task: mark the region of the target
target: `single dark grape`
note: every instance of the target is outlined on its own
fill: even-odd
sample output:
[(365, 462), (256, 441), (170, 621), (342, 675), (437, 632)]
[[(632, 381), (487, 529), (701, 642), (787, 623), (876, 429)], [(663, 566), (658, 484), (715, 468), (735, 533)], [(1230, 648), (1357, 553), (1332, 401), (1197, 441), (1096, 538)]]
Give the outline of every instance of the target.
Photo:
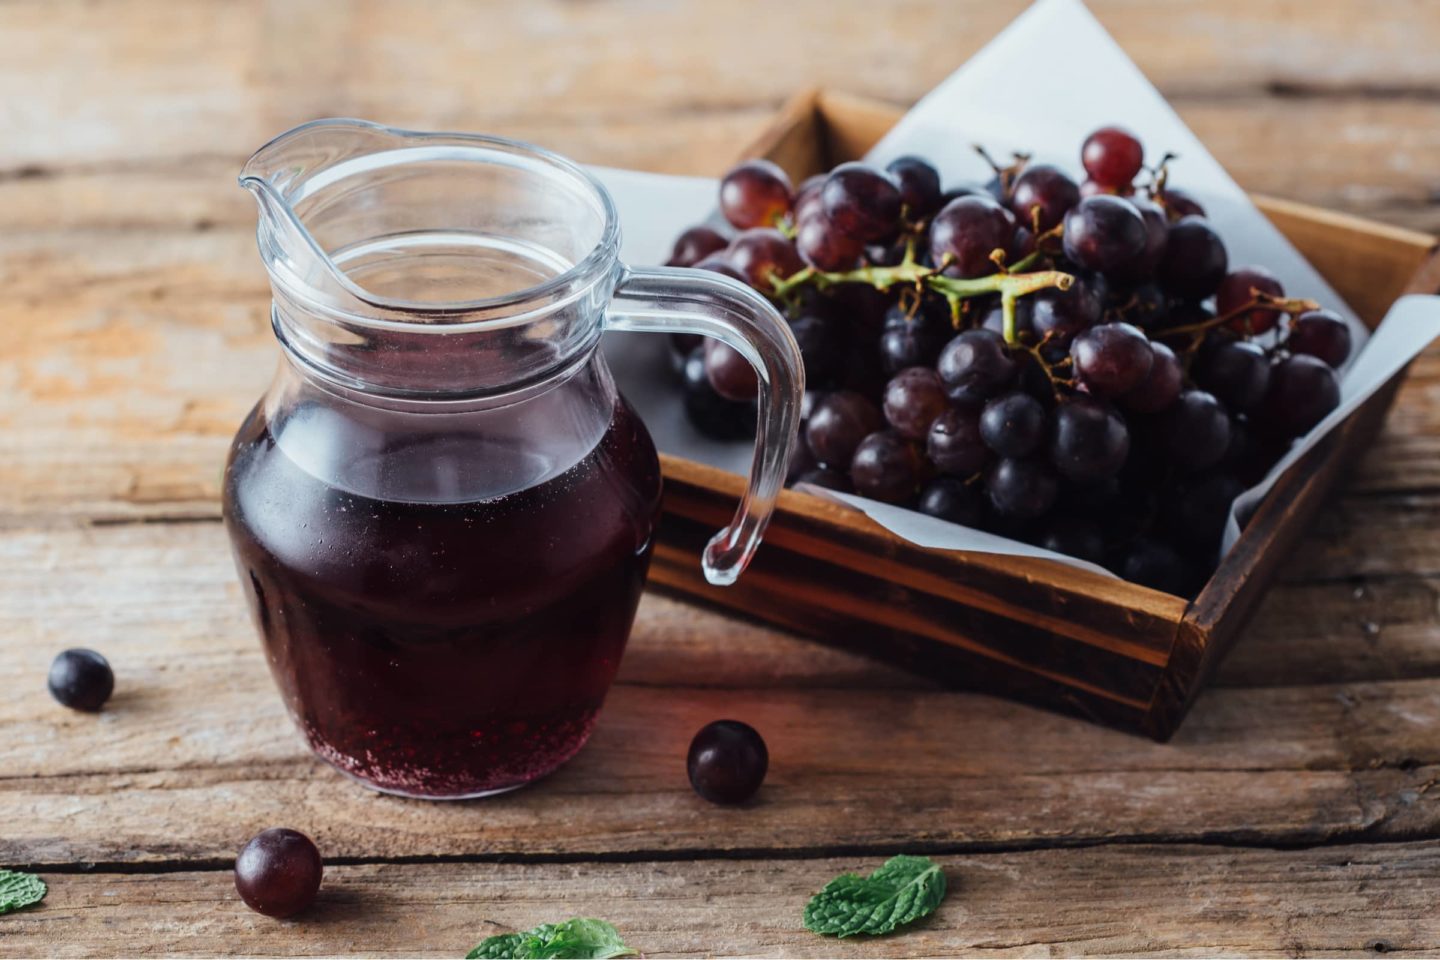
[(746, 358), (731, 346), (716, 340), (707, 340), (704, 345), (705, 353), (705, 373), (711, 385), (718, 394), (728, 400), (742, 402), (754, 400), (758, 391), (758, 379), (755, 369)]
[(927, 439), (927, 453), (932, 463), (941, 471), (961, 477), (968, 477), (984, 469), (992, 458), (992, 452), (983, 439), (980, 427), (980, 409), (973, 406), (964, 405), (953, 407), (940, 415), (932, 424)]
[(1171, 460), (1182, 468), (1192, 471), (1200, 471), (1219, 463), (1227, 453), (1231, 437), (1231, 419), (1228, 411), (1214, 395), (1199, 389), (1184, 390), (1167, 413), (1164, 437)]
[(846, 351), (845, 334), (842, 321), (820, 310), (810, 309), (802, 312), (789, 321), (789, 326), (801, 351), (807, 386), (818, 388), (832, 386), (842, 376)]
[(1002, 336), (988, 329), (973, 329), (964, 331), (952, 339), (943, 349), (937, 363), (937, 370), (951, 399), (960, 402), (978, 403), (1000, 393), (1014, 380), (1016, 364)]
[(902, 436), (911, 440), (924, 440), (928, 435), (932, 424), (950, 405), (943, 383), (935, 370), (925, 367), (912, 367), (901, 371), (888, 382), (883, 395), (882, 410), (891, 427)]
[(1083, 143), (1081, 154), (1082, 163), (1090, 179), (1101, 185), (1114, 189), (1129, 187), (1143, 166), (1143, 148), (1139, 140), (1126, 129), (1116, 126), (1109, 126), (1097, 130), (1089, 135)]
[(760, 227), (774, 227), (790, 211), (795, 197), (788, 175), (778, 166), (769, 160), (755, 159), (743, 163), (730, 170), (721, 181), (719, 194), (721, 212), (732, 225), (742, 230)]
[(932, 480), (922, 488), (916, 507), (922, 513), (965, 526), (976, 527), (982, 523), (984, 516), (984, 506), (978, 484), (972, 484), (953, 476), (941, 476)]
[(991, 400), (984, 406), (980, 420), (980, 431), (985, 444), (1002, 457), (1023, 458), (1037, 451), (1046, 439), (1048, 423), (1046, 410), (1037, 399), (1023, 392), (1009, 392)]
[(1169, 299), (1157, 282), (1145, 282), (1116, 294), (1112, 308), (1113, 317), (1148, 331), (1158, 331), (1166, 325), (1170, 316), (1170, 304)]
[(764, 740), (754, 728), (742, 722), (733, 720), (718, 720), (705, 725), (693, 738), (687, 756), (687, 773), (693, 789), (702, 798), (715, 804), (740, 804), (754, 796), (763, 782), (768, 769), (768, 751)]
[(985, 479), (986, 491), (992, 506), (1001, 517), (1017, 520), (1030, 520), (1040, 517), (1050, 510), (1058, 497), (1059, 485), (1053, 469), (1047, 462), (1035, 459), (1002, 459), (990, 470)]
[(1054, 414), (1055, 425), (1050, 450), (1051, 459), (1058, 471), (1068, 479), (1081, 482), (1097, 481), (1116, 476), (1124, 465), (1130, 449), (1130, 435), (1124, 420), (1106, 403), (1095, 398), (1077, 395), (1060, 404)]
[(1099, 322), (1103, 314), (1106, 285), (1100, 274), (1088, 274), (1076, 277), (1070, 289), (1048, 288), (1020, 300), (1016, 305), (1029, 304), (1029, 328), (1039, 340), (1049, 337), (1049, 342), (1061, 346), (1068, 345), (1077, 334)]
[(1153, 201), (1142, 198), (1130, 198), (1130, 202), (1140, 214), (1145, 227), (1145, 245), (1139, 255), (1116, 271), (1116, 277), (1130, 284), (1138, 284), (1150, 280), (1158, 269), (1168, 245), (1169, 221), (1165, 210)]
[(1149, 341), (1141, 330), (1127, 323), (1107, 323), (1085, 330), (1075, 338), (1070, 352), (1076, 374), (1089, 391), (1100, 396), (1117, 397), (1135, 388), (1146, 378), (1153, 364), (1153, 352)]
[(675, 243), (666, 266), (692, 267), (711, 254), (724, 250), (729, 242), (722, 234), (708, 226), (700, 225), (688, 229), (682, 233)]
[(1340, 404), (1340, 380), (1335, 370), (1321, 359), (1305, 354), (1294, 354), (1278, 362), (1272, 369), (1268, 391), (1256, 415), (1267, 430), (1284, 437), (1298, 437), (1307, 433)]
[(1134, 195), (1134, 189), (1133, 184), (1118, 188), (1114, 188), (1103, 185), (1091, 179), (1086, 179), (1080, 185), (1080, 192), (1082, 199), (1094, 196), (1115, 196), (1128, 198)]
[(270, 828), (258, 834), (245, 844), (236, 859), (234, 873), (236, 889), (244, 902), (254, 911), (274, 918), (286, 918), (301, 912), (314, 901), (323, 878), (323, 861), (314, 843), (304, 834), (288, 828)]
[(883, 428), (883, 419), (875, 404), (858, 392), (843, 390), (828, 394), (817, 403), (806, 423), (805, 438), (817, 462), (825, 466), (841, 469), (848, 468), (857, 447), (866, 436)]
[(795, 198), (792, 208), (792, 217), (797, 224), (808, 216), (815, 212), (823, 213), (823, 203), (821, 199), (821, 192), (828, 174), (820, 173), (806, 178), (795, 190)]
[(1164, 257), (1157, 272), (1162, 285), (1172, 296), (1189, 300), (1203, 300), (1215, 292), (1225, 278), (1228, 267), (1228, 255), (1222, 240), (1205, 219), (1194, 216), (1187, 216), (1170, 225)]
[(1100, 195), (1085, 198), (1066, 215), (1064, 221), (1064, 250), (1066, 257), (1083, 267), (1105, 273), (1121, 273), (1133, 269), (1135, 262), (1145, 254), (1148, 236), (1146, 224), (1140, 213), (1132, 203), (1122, 198)]
[(846, 472), (827, 467), (816, 467), (797, 476), (793, 482), (797, 484), (806, 483), (843, 493), (853, 493), (854, 489)]
[(1042, 232), (1050, 230), (1061, 223), (1066, 213), (1081, 201), (1079, 186), (1058, 168), (1045, 164), (1033, 164), (1027, 166), (1015, 180), (1008, 205), (1022, 227), (1029, 229), (1037, 227)]
[(110, 664), (100, 653), (84, 648), (72, 648), (61, 652), (52, 661), (48, 676), (48, 688), (55, 700), (72, 709), (89, 712), (98, 712), (112, 695), (114, 688), (114, 675)]
[(911, 366), (933, 366), (945, 345), (954, 335), (948, 303), (941, 299), (927, 301), (912, 315), (897, 303), (886, 312), (884, 329), (879, 339), (879, 351), (882, 365), (886, 372), (893, 374)]
[(899, 228), (902, 203), (900, 189), (890, 176), (863, 163), (849, 162), (838, 166), (831, 171), (822, 189), (821, 198), (825, 214), (837, 228), (865, 242), (883, 241), (895, 234)]
[(747, 283), (746, 278), (729, 260), (725, 251), (709, 254), (693, 265), (695, 269), (703, 270), (719, 274), (733, 280), (743, 283)]
[(1152, 342), (1150, 346), (1153, 358), (1151, 367), (1145, 378), (1129, 391), (1121, 396), (1120, 401), (1127, 409), (1140, 413), (1157, 413), (1166, 409), (1177, 400), (1183, 385), (1183, 369), (1173, 350), (1163, 343)]
[(1039, 545), (1045, 549), (1101, 565), (1105, 562), (1105, 542), (1099, 524), (1086, 518), (1063, 516), (1047, 522), (1048, 528), (1039, 539)]
[(902, 156), (890, 162), (885, 169), (898, 186), (903, 206), (910, 219), (916, 221), (927, 219), (941, 207), (942, 193), (939, 174), (934, 167), (921, 158), (914, 156)]
[(864, 251), (863, 242), (853, 235), (840, 230), (825, 215), (822, 211), (816, 210), (808, 213), (799, 223), (794, 243), (799, 254), (805, 262), (819, 270), (827, 272), (841, 272), (854, 268)]
[(1338, 370), (1349, 359), (1352, 349), (1352, 337), (1349, 327), (1341, 317), (1332, 311), (1323, 309), (1306, 312), (1297, 318), (1285, 343), (1292, 353), (1305, 354), (1317, 357)]
[(1191, 371), (1197, 385), (1211, 393), (1233, 411), (1245, 411), (1254, 407), (1265, 397), (1270, 375), (1270, 360), (1263, 348), (1252, 341), (1221, 339), (1204, 346)]
[(688, 420), (702, 435), (719, 440), (733, 440), (745, 438), (753, 434), (756, 414), (754, 403), (730, 401), (716, 392), (706, 373), (705, 346), (701, 344), (692, 350), (682, 369), (682, 389), (683, 405)]
[(733, 240), (726, 252), (727, 260), (755, 290), (769, 294), (774, 292), (773, 280), (786, 278), (803, 269), (804, 264), (793, 242), (778, 230), (771, 228), (753, 228), (742, 232)]
[(1191, 575), (1182, 557), (1171, 547), (1154, 539), (1143, 538), (1136, 541), (1127, 552), (1121, 568), (1121, 575), (1127, 580), (1173, 595), (1184, 596), (1190, 592)]
[[(1218, 315), (1226, 315), (1236, 311), (1255, 299), (1257, 293), (1278, 297), (1284, 297), (1284, 290), (1280, 281), (1269, 271), (1263, 267), (1251, 266), (1238, 269), (1227, 274), (1216, 292), (1216, 310)], [(1273, 309), (1254, 308), (1238, 315), (1227, 324), (1232, 329), (1243, 334), (1259, 334), (1271, 329), (1280, 321), (1281, 312)]]
[(931, 225), (929, 251), (930, 260), (948, 276), (960, 278), (976, 278), (996, 273), (998, 268), (991, 256), (996, 249), (1006, 253), (1011, 249), (1016, 228), (1015, 218), (1011, 212), (990, 196), (971, 195), (952, 200), (936, 215)]
[(1188, 193), (1178, 188), (1168, 186), (1159, 192), (1156, 198), (1165, 209), (1169, 217), (1173, 221), (1188, 216), (1198, 216), (1203, 218), (1207, 215), (1203, 206)]
[(887, 430), (871, 434), (858, 445), (850, 465), (850, 477), (856, 493), (869, 498), (889, 503), (902, 504), (914, 497), (922, 478), (922, 462), (915, 445), (896, 432)]

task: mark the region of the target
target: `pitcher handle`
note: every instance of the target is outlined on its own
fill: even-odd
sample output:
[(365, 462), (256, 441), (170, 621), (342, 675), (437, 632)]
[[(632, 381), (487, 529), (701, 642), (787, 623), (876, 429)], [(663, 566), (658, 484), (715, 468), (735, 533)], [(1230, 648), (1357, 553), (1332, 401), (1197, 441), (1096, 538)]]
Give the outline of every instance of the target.
[(786, 478), (790, 448), (796, 436), (804, 387), (804, 368), (798, 346), (785, 321), (770, 302), (754, 290), (734, 280), (708, 272), (678, 268), (624, 268), (607, 315), (606, 329), (642, 332), (687, 333), (716, 338), (742, 354), (756, 370), (758, 381), (758, 416), (754, 452), (748, 486), (731, 523), (709, 540), (701, 562), (707, 581), (716, 585), (732, 585), (749, 563), (764, 534)]

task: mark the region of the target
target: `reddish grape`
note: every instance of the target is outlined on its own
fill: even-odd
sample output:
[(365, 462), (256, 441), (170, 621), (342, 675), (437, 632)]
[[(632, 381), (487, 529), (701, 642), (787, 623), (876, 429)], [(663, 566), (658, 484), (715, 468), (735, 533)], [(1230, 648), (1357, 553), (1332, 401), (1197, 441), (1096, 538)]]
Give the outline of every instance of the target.
[(1321, 309), (1307, 312), (1297, 318), (1285, 344), (1292, 353), (1305, 354), (1317, 357), (1338, 370), (1349, 359), (1352, 349), (1352, 338), (1350, 329), (1343, 319), (1333, 311)]
[(247, 842), (237, 857), (234, 869), (234, 880), (237, 891), (243, 900), (252, 910), (267, 916), (284, 919), (300, 912), (312, 903), (322, 882), (323, 864), (319, 851), (311, 840), (302, 833), (287, 828), (271, 828), (260, 833)]
[(931, 481), (922, 488), (916, 507), (921, 512), (949, 522), (972, 527), (977, 526), (982, 522), (984, 515), (983, 503), (977, 486), (953, 476), (940, 476)]
[(941, 378), (932, 368), (913, 367), (903, 370), (890, 380), (884, 391), (882, 407), (886, 420), (902, 436), (911, 440), (923, 440), (928, 436), (932, 423), (950, 406)]
[(922, 465), (920, 456), (913, 444), (894, 431), (882, 431), (867, 436), (857, 447), (850, 465), (850, 478), (856, 492), (862, 496), (888, 503), (905, 503), (913, 497), (921, 481)]
[(979, 409), (969, 406), (955, 406), (943, 413), (932, 423), (927, 440), (927, 454), (938, 469), (960, 477), (967, 477), (985, 468), (993, 457), (981, 434)]
[(769, 160), (755, 159), (743, 163), (730, 170), (721, 181), (719, 194), (721, 212), (732, 225), (742, 230), (760, 227), (774, 227), (791, 209), (794, 197), (789, 178), (782, 169)]
[(873, 403), (863, 395), (854, 391), (842, 390), (827, 395), (816, 404), (805, 426), (805, 439), (817, 462), (827, 467), (847, 468), (861, 439), (883, 428), (883, 420), (879, 411)]
[(1071, 356), (1076, 374), (1089, 391), (1100, 396), (1117, 397), (1135, 388), (1146, 378), (1153, 364), (1153, 351), (1143, 332), (1128, 323), (1110, 323), (1093, 327), (1077, 335), (1071, 347)]
[[(1216, 312), (1220, 315), (1230, 314), (1254, 300), (1257, 294), (1266, 294), (1276, 297), (1284, 297), (1283, 285), (1271, 272), (1262, 267), (1252, 266), (1235, 270), (1226, 275), (1216, 292)], [(1279, 321), (1282, 312), (1276, 310), (1256, 308), (1237, 315), (1227, 325), (1239, 333), (1250, 335), (1262, 333), (1272, 329)]]
[(717, 273), (742, 283), (747, 283), (745, 276), (729, 261), (725, 251), (709, 254), (693, 266), (696, 269)]
[(1227, 453), (1231, 438), (1231, 422), (1229, 414), (1217, 398), (1204, 390), (1191, 389), (1183, 392), (1167, 414), (1165, 429), (1165, 442), (1172, 461), (1183, 468), (1193, 471), (1203, 470), (1220, 462)]
[(1150, 370), (1144, 379), (1119, 399), (1129, 409), (1139, 413), (1157, 413), (1167, 408), (1177, 400), (1183, 386), (1183, 369), (1174, 352), (1163, 343), (1151, 342), (1153, 360)]
[(1038, 460), (1001, 459), (986, 475), (986, 491), (992, 506), (1000, 516), (1011, 519), (1026, 520), (1038, 518), (1050, 510), (1058, 496), (1059, 486), (1055, 473), (1048, 463)]
[(726, 253), (729, 262), (753, 288), (763, 293), (774, 293), (773, 280), (786, 278), (803, 269), (804, 264), (793, 243), (778, 230), (771, 228), (756, 228), (743, 231), (731, 243)]
[(1231, 410), (1242, 411), (1251, 409), (1263, 399), (1267, 389), (1270, 373), (1270, 361), (1263, 348), (1253, 342), (1242, 340), (1220, 340), (1206, 345), (1199, 356), (1192, 371), (1196, 383), (1221, 401)]
[(1202, 217), (1188, 216), (1170, 225), (1165, 254), (1161, 261), (1158, 276), (1165, 289), (1174, 296), (1189, 300), (1203, 300), (1215, 292), (1225, 277), (1228, 267), (1228, 256), (1224, 245), (1219, 236)]
[(1123, 419), (1107, 404), (1093, 397), (1076, 396), (1059, 405), (1055, 413), (1055, 428), (1050, 452), (1052, 461), (1063, 477), (1080, 482), (1098, 481), (1116, 476), (1124, 465), (1130, 449), (1130, 434)]
[(708, 723), (693, 738), (687, 754), (687, 775), (696, 794), (715, 804), (740, 804), (751, 798), (762, 784), (768, 769), (768, 749), (761, 735), (750, 725), (734, 720), (721, 720)]
[(1015, 377), (1016, 365), (1002, 336), (988, 329), (973, 329), (964, 331), (952, 339), (942, 351), (937, 363), (937, 370), (952, 401), (977, 403), (996, 395), (1007, 387)]
[(808, 213), (799, 223), (795, 239), (795, 247), (802, 258), (809, 264), (819, 270), (827, 272), (842, 272), (854, 268), (864, 250), (864, 244), (853, 235), (840, 230), (819, 210)]
[(1022, 227), (1029, 229), (1035, 227), (1038, 210), (1038, 229), (1043, 232), (1052, 229), (1061, 223), (1066, 213), (1080, 201), (1080, 190), (1078, 185), (1056, 167), (1045, 164), (1034, 164), (1026, 167), (1016, 179), (1008, 205)]
[(1080, 195), (1082, 199), (1088, 197), (1105, 195), (1110, 196), (1130, 197), (1134, 195), (1134, 188), (1132, 184), (1121, 188), (1113, 188), (1102, 185), (1091, 179), (1087, 179), (1080, 184)]
[(822, 190), (821, 197), (825, 214), (841, 230), (867, 242), (882, 241), (895, 234), (899, 228), (902, 203), (900, 191), (893, 178), (863, 163), (851, 162), (839, 165), (830, 173)]
[(823, 202), (821, 196), (824, 184), (827, 178), (826, 174), (815, 174), (805, 179), (796, 190), (792, 213), (794, 219), (797, 224), (812, 213), (823, 213)]
[(1278, 362), (1272, 369), (1268, 391), (1257, 415), (1272, 432), (1285, 437), (1300, 437), (1307, 433), (1340, 404), (1340, 380), (1335, 370), (1321, 359), (1305, 354), (1294, 354)]
[(890, 162), (885, 169), (898, 186), (904, 210), (911, 221), (921, 221), (927, 219), (940, 208), (942, 196), (939, 174), (932, 165), (919, 157), (903, 156)]
[(731, 401), (746, 401), (755, 399), (758, 391), (758, 379), (755, 369), (746, 358), (731, 346), (716, 340), (706, 340), (705, 345), (705, 371), (708, 381), (719, 395)]
[(992, 399), (983, 408), (980, 420), (980, 432), (985, 444), (1002, 457), (1023, 458), (1037, 451), (1046, 438), (1047, 416), (1044, 407), (1032, 396), (1019, 392), (1011, 392)]
[(929, 249), (930, 259), (937, 267), (944, 264), (944, 275), (960, 278), (974, 278), (993, 274), (999, 269), (991, 257), (996, 249), (1009, 253), (1017, 226), (1013, 214), (991, 197), (975, 195), (962, 197), (947, 204), (935, 217), (931, 225)]
[(1116, 125), (1095, 130), (1084, 142), (1081, 153), (1082, 164), (1092, 180), (1101, 185), (1114, 189), (1129, 187), (1143, 166), (1143, 148), (1139, 140), (1127, 130)]
[(1085, 198), (1066, 215), (1064, 221), (1064, 252), (1069, 259), (1086, 268), (1104, 273), (1121, 272), (1133, 269), (1134, 263), (1145, 254), (1147, 246), (1147, 227), (1140, 213), (1132, 203), (1122, 198), (1101, 195)]
[(680, 267), (692, 267), (711, 254), (724, 250), (729, 242), (722, 234), (708, 226), (701, 225), (686, 229), (675, 242), (670, 258), (665, 265)]

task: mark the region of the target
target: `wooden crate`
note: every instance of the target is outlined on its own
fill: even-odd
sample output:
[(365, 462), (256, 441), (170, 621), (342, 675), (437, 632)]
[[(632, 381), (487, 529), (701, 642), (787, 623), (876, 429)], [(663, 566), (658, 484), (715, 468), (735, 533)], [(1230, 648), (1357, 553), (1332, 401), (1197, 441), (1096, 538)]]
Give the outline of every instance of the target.
[[(743, 486), (741, 478), (691, 461), (662, 456), (666, 479), (665, 510), (651, 574), (653, 582), (797, 631), (826, 643), (864, 652), (954, 685), (1027, 701), (1161, 739), (1171, 737), (1215, 666), (1235, 640), (1285, 558), (1348, 463), (1353, 463), (1377, 432), (1404, 375), (1402, 371), (1287, 473), (1254, 515), (1239, 541), (1194, 601), (1058, 564), (1021, 558), (928, 549), (909, 544), (859, 513), (807, 494), (787, 490), (752, 566), (734, 587), (712, 588), (701, 578), (698, 556), (708, 536), (729, 519)], [(1440, 291), (1440, 256), (1434, 238), (1292, 203), (1256, 196), (1255, 202), (1372, 327), (1401, 293)], [(891, 106), (824, 92), (808, 92), (794, 98), (762, 136), (739, 156), (767, 156), (798, 178), (864, 154), (901, 116)]]

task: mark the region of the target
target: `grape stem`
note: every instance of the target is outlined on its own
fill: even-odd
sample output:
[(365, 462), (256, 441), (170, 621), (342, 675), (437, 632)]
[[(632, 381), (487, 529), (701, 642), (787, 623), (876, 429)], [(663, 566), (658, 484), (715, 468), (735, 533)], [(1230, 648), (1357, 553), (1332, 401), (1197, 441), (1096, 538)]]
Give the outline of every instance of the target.
[(1172, 328), (1161, 331), (1165, 336), (1191, 334), (1201, 334), (1213, 328), (1233, 321), (1258, 308), (1274, 310), (1293, 315), (1319, 309), (1319, 304), (1315, 301), (1302, 298), (1283, 298), (1264, 293), (1256, 288), (1252, 288), (1253, 299), (1242, 305), (1222, 315), (1199, 322)]
[(1035, 237), (1035, 249), (1029, 254), (1019, 260), (1010, 267), (1011, 272), (1023, 272), (1034, 266), (1045, 254), (1042, 244), (1048, 240), (1058, 240), (1063, 238), (1064, 232), (1063, 222), (1040, 234)]

